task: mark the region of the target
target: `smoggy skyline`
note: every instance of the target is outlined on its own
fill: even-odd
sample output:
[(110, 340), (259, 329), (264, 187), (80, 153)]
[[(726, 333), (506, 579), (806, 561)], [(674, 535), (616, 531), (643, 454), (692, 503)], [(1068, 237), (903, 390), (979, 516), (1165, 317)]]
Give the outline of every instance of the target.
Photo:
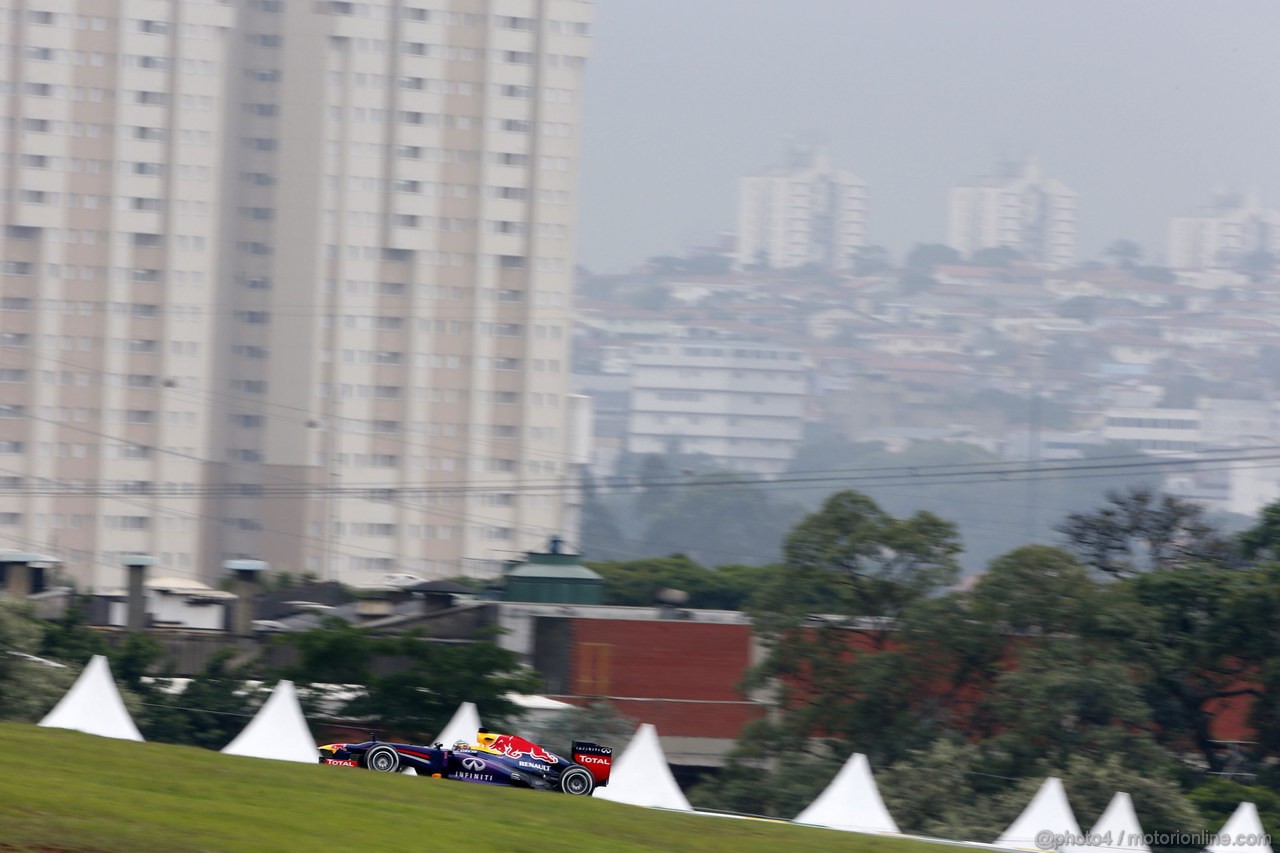
[(1080, 252), (1085, 260), (1119, 237), (1137, 240), (1153, 260), (1165, 255), (1168, 218), (1206, 203), (1214, 184), (1258, 187), (1265, 203), (1280, 207), (1280, 115), (1269, 108), (1280, 68), (1270, 37), (1280, 26), (1280, 5), (1254, 0), (1220, 6), (1181, 0), (1138, 0), (1124, 5), (1092, 0), (1061, 4), (979, 0), (958, 4), (912, 0), (890, 3), (837, 0), (608, 0), (598, 5), (593, 59), (587, 75), (579, 261), (599, 271), (622, 270), (650, 256), (679, 250), (733, 228), (738, 177), (779, 161), (788, 135), (828, 142), (835, 163), (860, 175), (869, 185), (869, 240), (898, 254), (916, 242), (943, 241), (948, 188), (988, 172), (1001, 160), (1036, 153), (1046, 174), (1061, 179), (1080, 194)]

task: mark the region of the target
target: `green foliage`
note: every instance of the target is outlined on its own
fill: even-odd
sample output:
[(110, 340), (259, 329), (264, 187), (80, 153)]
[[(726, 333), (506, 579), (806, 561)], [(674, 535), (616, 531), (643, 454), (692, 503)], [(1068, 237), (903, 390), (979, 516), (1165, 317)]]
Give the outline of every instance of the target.
[(870, 276), (889, 270), (891, 266), (891, 259), (888, 251), (885, 247), (876, 245), (859, 246), (853, 253), (853, 270), (856, 275), (863, 276)]
[(1187, 797), (1200, 814), (1202, 824), (1209, 831), (1218, 832), (1241, 802), (1253, 802), (1256, 806), (1264, 828), (1273, 839), (1280, 838), (1280, 793), (1276, 789), (1255, 785), (1248, 785), (1222, 779), (1213, 779), (1195, 787)]
[(1112, 243), (1103, 251), (1104, 255), (1112, 259), (1115, 264), (1124, 268), (1132, 268), (1143, 255), (1143, 251), (1140, 245), (1129, 239), (1119, 239)]
[[(842, 492), (832, 496), (819, 511), (805, 518), (787, 538), (785, 564), (753, 600), (751, 612), (768, 657), (750, 676), (748, 685), (773, 689), (779, 706), (770, 745), (797, 753), (786, 761), (798, 761), (815, 737), (825, 746), (812, 759), (840, 759), (856, 746), (877, 761), (889, 761), (930, 738), (928, 675), (919, 667), (930, 631), (906, 629), (900, 648), (888, 647), (896, 625), (915, 625), (913, 613), (957, 577), (954, 557), (960, 548), (953, 526), (925, 512), (897, 520), (859, 492)], [(740, 790), (759, 762), (745, 737), (726, 771), (726, 778), (742, 780), (725, 791)], [(794, 769), (797, 778), (809, 778), (803, 769)], [(771, 799), (768, 808), (781, 808)]]
[(718, 470), (713, 459), (704, 455), (626, 454), (618, 462), (618, 476), (626, 479), (628, 488), (606, 489), (589, 482), (584, 490), (583, 525), (583, 553), (593, 557), (642, 557), (681, 553), (703, 563), (767, 564), (778, 560), (779, 545), (789, 526), (803, 514), (803, 508), (779, 499), (752, 476)]
[(132, 690), (137, 690), (143, 678), (163, 655), (163, 648), (154, 637), (146, 633), (128, 632), (120, 644), (108, 651), (113, 676), (124, 686)]
[(1264, 507), (1256, 523), (1250, 528), (1239, 535), (1240, 550), (1245, 558), (1252, 560), (1268, 559), (1273, 560), (1280, 559), (1280, 501), (1275, 501)]
[[(1089, 478), (1070, 476), (1072, 466), (1096, 466), (1105, 458), (1134, 453), (1124, 445), (1103, 445), (1085, 452), (1082, 460), (1057, 462), (1065, 474), (1033, 483), (989, 477), (976, 482), (958, 482), (956, 477), (930, 477), (927, 469), (936, 466), (977, 466), (1008, 465), (1010, 461), (969, 443), (918, 440), (900, 452), (889, 451), (883, 444), (831, 438), (804, 444), (789, 467), (794, 472), (832, 471), (863, 472), (891, 469), (908, 476), (913, 470), (921, 476), (907, 488), (898, 485), (869, 482), (858, 488), (888, 512), (901, 516), (925, 508), (955, 523), (963, 536), (967, 551), (959, 557), (968, 573), (981, 571), (992, 559), (1030, 542), (1053, 542), (1059, 539), (1053, 525), (1069, 513), (1093, 511), (1097, 507), (1099, 494), (1108, 489), (1122, 490), (1141, 485), (1159, 487), (1159, 477), (1123, 472), (1103, 477), (1097, 469), (1089, 470)], [(829, 488), (793, 489), (787, 493), (808, 507), (817, 508), (829, 495)], [(1034, 494), (1037, 513), (1028, 511), (1029, 498)], [(1046, 406), (1045, 415), (1052, 416), (1053, 406)]]
[(23, 722), (36, 722), (53, 707), (72, 682), (78, 671), (73, 667), (59, 668), (26, 659), (20, 655), (39, 655), (42, 650), (43, 625), (34, 618), (26, 605), (0, 598), (0, 720), (13, 720)]
[(561, 711), (530, 730), (528, 734), (531, 740), (562, 756), (570, 756), (572, 744), (575, 740), (586, 740), (613, 747), (615, 751), (615, 756), (619, 755), (637, 729), (637, 722), (621, 714), (609, 703), (602, 701), (594, 701), (581, 706)]
[(1116, 603), (1125, 617), (1117, 630), (1118, 650), (1131, 668), (1148, 701), (1163, 744), (1174, 749), (1191, 749), (1199, 752), (1212, 770), (1221, 770), (1221, 763), (1210, 728), (1215, 700), (1253, 694), (1257, 688), (1241, 686), (1255, 668), (1241, 654), (1240, 638), (1252, 629), (1240, 621), (1243, 588), (1253, 580), (1250, 572), (1206, 571), (1196, 565), (1167, 568), (1130, 578), (1115, 590)]
[(247, 724), (256, 710), (256, 704), (244, 683), (244, 675), (230, 667), (235, 650), (227, 648), (214, 655), (202, 673), (190, 680), (181, 692), (174, 693), (168, 679), (161, 679), (145, 690), (143, 712), (137, 720), (141, 732), (148, 741), (191, 745), (219, 751), (232, 741)]
[(365, 686), (365, 693), (349, 702), (340, 713), (369, 720), (396, 737), (423, 742), (437, 736), (461, 702), (474, 702), (483, 718), (497, 726), (520, 710), (505, 697), (509, 693), (530, 693), (539, 684), (535, 674), (520, 667), (516, 654), (488, 640), (466, 643), (440, 643), (416, 633), (383, 637), (333, 618), (320, 628), (282, 637), (280, 641), (297, 647), (300, 662), (286, 672), (286, 676), (302, 685), (317, 683), (357, 684)]
[(106, 654), (107, 649), (101, 634), (88, 628), (85, 610), (85, 599), (73, 597), (62, 617), (46, 625), (39, 652), (41, 656), (83, 665), (95, 654)]
[(758, 720), (749, 726), (729, 756), (727, 766), (713, 778), (694, 786), (688, 793), (689, 802), (696, 808), (714, 809), (789, 819), (793, 818), (816, 797), (840, 769), (842, 761), (831, 754), (814, 754), (806, 743), (785, 726)]
[(928, 291), (936, 287), (937, 283), (936, 279), (928, 273), (918, 270), (907, 269), (898, 280), (898, 286), (902, 293), (909, 295), (914, 295)]
[(1192, 803), (1183, 793), (1172, 773), (1172, 761), (1166, 759), (1163, 766), (1136, 766), (1128, 761), (1125, 753), (1119, 752), (1103, 756), (1074, 756), (1052, 772), (1062, 778), (1072, 808), (1082, 828), (1092, 826), (1101, 815), (1116, 792), (1123, 791), (1130, 795), (1141, 826), (1146, 833), (1180, 833), (1218, 829), (1204, 823), (1200, 814)]
[(1059, 528), (1074, 550), (1097, 571), (1118, 577), (1128, 577), (1144, 571), (1196, 564), (1228, 565), (1234, 556), (1232, 544), (1207, 523), (1203, 506), (1172, 495), (1161, 495), (1146, 487), (1134, 487), (1124, 491), (1108, 491), (1107, 505), (1095, 511), (1071, 514)]
[(729, 562), (758, 565), (774, 562), (778, 559), (778, 544), (788, 528), (803, 513), (799, 507), (779, 503), (751, 478), (725, 472), (692, 477), (681, 489), (660, 489), (651, 501), (645, 501), (649, 493), (643, 494), (640, 506), (651, 507), (645, 541), (650, 552), (660, 554), (683, 552), (706, 561)]
[(1011, 809), (1001, 803), (994, 809), (996, 796), (1005, 790), (1005, 781), (983, 772), (980, 747), (952, 738), (941, 738), (926, 748), (915, 750), (877, 775), (877, 782), (886, 805), (901, 830), (941, 838), (983, 840), (996, 838), (1016, 815), (1018, 806)]
[(1008, 246), (999, 246), (995, 247), (986, 247), (975, 250), (971, 256), (971, 262), (979, 266), (1006, 267), (1015, 261), (1024, 259), (1024, 255), (1018, 250)]
[(1027, 805), (1049, 774), (1062, 778), (1078, 822), (1086, 829), (1095, 823), (1116, 791), (1129, 792), (1145, 832), (1187, 832), (1202, 828), (1199, 816), (1170, 774), (1168, 766), (1142, 769), (1132, 767), (1118, 754), (1097, 757), (1071, 756), (1058, 763), (1044, 762), (1023, 778), (1002, 775), (987, 746), (943, 738), (876, 774), (885, 804), (902, 830), (942, 838), (994, 841)]
[(820, 510), (805, 517), (785, 540), (784, 555), (786, 571), (773, 608), (808, 608), (821, 601), (828, 612), (844, 616), (898, 617), (913, 603), (955, 582), (960, 574), (956, 558), (962, 548), (954, 525), (924, 511), (905, 519), (893, 518), (864, 494), (844, 490), (829, 497)]
[(367, 684), (372, 676), (371, 664), (375, 653), (382, 644), (369, 631), (357, 627), (336, 616), (324, 620), (319, 629), (279, 636), (275, 641), (296, 647), (300, 658), (299, 663), (285, 673), (286, 677), (298, 682), (313, 682), (347, 684)]
[(909, 252), (904, 263), (908, 269), (919, 270), (931, 270), (934, 266), (955, 264), (960, 262), (961, 256), (957, 250), (942, 244), (917, 244)]
[(773, 570), (767, 567), (732, 565), (713, 569), (704, 567), (680, 553), (668, 557), (620, 562), (595, 562), (586, 564), (605, 579), (604, 604), (634, 606), (653, 606), (656, 602), (655, 594), (662, 589), (677, 589), (688, 594), (687, 608), (740, 610), (755, 591), (768, 581)]
[(410, 634), (390, 639), (387, 651), (408, 663), (402, 668), (389, 674), (376, 676), (367, 682), (367, 694), (350, 702), (345, 713), (377, 720), (381, 726), (401, 737), (417, 742), (428, 742), (439, 733), (462, 702), (471, 701), (476, 705), (482, 719), (494, 726), (500, 726), (521, 712), (506, 696), (510, 693), (533, 693), (539, 682), (534, 672), (520, 668), (515, 654), (490, 641), (462, 644), (434, 643), (421, 636)]

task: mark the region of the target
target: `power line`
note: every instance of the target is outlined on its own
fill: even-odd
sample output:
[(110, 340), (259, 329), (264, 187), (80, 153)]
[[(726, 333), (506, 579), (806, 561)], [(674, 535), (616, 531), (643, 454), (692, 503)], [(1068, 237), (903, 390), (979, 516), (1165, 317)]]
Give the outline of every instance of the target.
[[(767, 491), (779, 491), (834, 486), (859, 485), (879, 488), (913, 486), (963, 485), (1000, 482), (1023, 482), (1028, 479), (1049, 480), (1083, 479), (1095, 476), (1114, 476), (1119, 472), (1140, 472), (1214, 465), (1197, 470), (1228, 470), (1239, 467), (1280, 467), (1280, 452), (1259, 453), (1235, 448), (1200, 452), (1195, 458), (1182, 457), (1158, 459), (1147, 456), (1116, 457), (1135, 461), (1094, 464), (1094, 460), (1082, 460), (1080, 464), (1041, 463), (1030, 467), (1023, 462), (978, 463), (955, 471), (956, 465), (885, 468), (883, 473), (846, 474), (836, 471), (815, 476), (782, 476), (769, 480), (748, 480), (732, 475), (656, 483), (598, 484), (593, 489), (599, 493), (630, 492), (637, 486), (658, 491), (703, 491), (752, 489)], [(372, 482), (335, 486), (285, 478), (293, 481), (281, 486), (264, 485), (247, 496), (235, 485), (217, 484), (156, 486), (147, 494), (175, 498), (227, 495), (284, 498), (330, 494), (355, 496), (385, 501), (405, 496), (519, 494), (550, 496), (580, 493), (580, 485), (557, 482), (456, 486), (428, 482), (398, 485)], [(27, 484), (0, 488), (0, 494), (49, 495), (81, 494), (108, 496), (125, 493), (87, 486), (74, 489)]]

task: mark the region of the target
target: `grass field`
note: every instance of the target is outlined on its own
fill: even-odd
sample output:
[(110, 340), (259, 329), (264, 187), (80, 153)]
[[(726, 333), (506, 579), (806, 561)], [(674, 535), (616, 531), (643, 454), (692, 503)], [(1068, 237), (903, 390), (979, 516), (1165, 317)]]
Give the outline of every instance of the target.
[(491, 851), (722, 851), (740, 853), (793, 850), (868, 853), (936, 853), (937, 847), (903, 839), (883, 838), (771, 823), (662, 812), (589, 799), (404, 776), (386, 776), (359, 770), (225, 756), (195, 748), (116, 741), (72, 732), (0, 723), (0, 850), (143, 852), (154, 851)]

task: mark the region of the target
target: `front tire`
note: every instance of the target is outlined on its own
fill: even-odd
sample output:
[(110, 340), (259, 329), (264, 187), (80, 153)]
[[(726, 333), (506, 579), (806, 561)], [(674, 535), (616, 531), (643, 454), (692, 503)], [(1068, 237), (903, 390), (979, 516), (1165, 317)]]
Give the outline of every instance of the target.
[(401, 761), (398, 752), (390, 746), (380, 745), (372, 748), (367, 751), (364, 758), (364, 764), (368, 769), (385, 773), (394, 773), (399, 770)]
[(566, 769), (560, 779), (560, 788), (564, 793), (575, 796), (588, 796), (592, 793), (595, 786), (595, 780), (589, 771), (582, 767), (576, 766)]

